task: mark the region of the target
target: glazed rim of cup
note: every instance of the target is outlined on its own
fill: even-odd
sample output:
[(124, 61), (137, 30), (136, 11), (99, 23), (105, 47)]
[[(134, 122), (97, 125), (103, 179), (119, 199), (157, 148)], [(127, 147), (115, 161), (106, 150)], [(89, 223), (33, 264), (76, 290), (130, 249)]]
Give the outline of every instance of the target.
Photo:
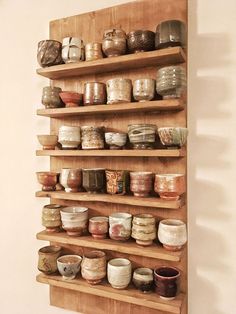
[(95, 216), (97, 217), (93, 217), (88, 220), (91, 222), (108, 222), (109, 218), (105, 216)]
[(155, 177), (164, 178), (169, 178), (167, 179), (178, 177), (183, 177), (186, 175), (182, 174), (155, 174)]
[(109, 265), (117, 267), (129, 266), (131, 263), (128, 259), (122, 258), (114, 258), (116, 259), (111, 259), (108, 263)]
[(165, 279), (169, 279), (178, 278), (180, 275), (180, 270), (174, 267), (163, 266), (154, 270), (154, 273), (157, 277)]
[(151, 214), (138, 214), (133, 217), (135, 218), (156, 218)]
[(119, 81), (123, 82), (132, 83), (132, 80), (131, 79), (121, 78), (112, 78), (114, 79), (110, 79), (106, 81), (106, 83), (115, 81)]
[(60, 257), (57, 260), (58, 263), (67, 264), (77, 264), (82, 261), (82, 257), (78, 255), (64, 255)]
[(168, 130), (171, 129), (176, 129), (187, 130), (187, 128), (183, 127), (162, 127), (158, 128), (158, 132), (160, 129), (160, 131), (168, 129)]
[(110, 134), (115, 135), (127, 135), (127, 133), (123, 132), (105, 132), (105, 136)]
[(186, 24), (182, 21), (177, 19), (172, 19), (170, 20), (164, 20), (159, 23), (158, 26), (162, 24), (175, 22), (179, 22), (184, 25)]
[(36, 136), (39, 138), (41, 137), (54, 138), (52, 137), (57, 138), (59, 137), (56, 135), (42, 134)]
[(154, 173), (150, 172), (142, 172), (136, 171), (138, 172), (132, 171), (134, 172), (130, 172), (130, 175), (151, 175)]
[(47, 39), (39, 41), (39, 43), (42, 42), (52, 42), (50, 41), (56, 42), (61, 44), (61, 42), (56, 40), (50, 39)]
[(149, 275), (153, 275), (153, 270), (149, 268), (138, 268), (134, 270), (134, 274), (135, 272), (136, 274), (145, 276)]
[(133, 83), (137, 82), (138, 81), (143, 81), (144, 80), (151, 81), (155, 82), (155, 79), (149, 78), (147, 78), (143, 77), (145, 78), (140, 78), (133, 81)]
[(36, 172), (37, 175), (44, 175), (53, 176), (57, 176), (57, 173), (56, 172), (46, 171), (42, 171), (40, 172)]
[(47, 254), (56, 253), (60, 252), (62, 248), (60, 246), (56, 246), (52, 245), (50, 246), (46, 246), (39, 249), (39, 252), (42, 253)]
[(91, 169), (87, 168), (83, 168), (82, 171), (105, 171), (105, 168), (89, 168)]
[(66, 207), (62, 209), (61, 208), (61, 212), (70, 214), (75, 213), (75, 214), (78, 213), (84, 213), (88, 211), (88, 208), (84, 207)]
[(55, 209), (60, 209), (58, 208), (62, 209), (64, 207), (62, 205), (56, 204), (47, 204), (49, 205), (45, 205), (44, 208)]
[(132, 215), (128, 213), (120, 212), (118, 213), (113, 213), (108, 217), (111, 218), (116, 218), (121, 219), (119, 218), (128, 219), (132, 218)]
[(102, 251), (100, 251), (96, 250), (98, 251), (94, 250), (96, 251), (91, 251), (85, 254), (84, 253), (84, 258), (91, 259), (96, 259), (103, 258), (107, 255)]
[(160, 224), (166, 225), (164, 226), (175, 227), (183, 226), (186, 224), (183, 221), (175, 219), (164, 219), (166, 220), (162, 220), (161, 219)]
[(129, 123), (128, 128), (133, 127), (150, 127), (157, 128), (157, 126), (153, 124), (148, 124), (142, 123), (144, 124), (130, 124)]

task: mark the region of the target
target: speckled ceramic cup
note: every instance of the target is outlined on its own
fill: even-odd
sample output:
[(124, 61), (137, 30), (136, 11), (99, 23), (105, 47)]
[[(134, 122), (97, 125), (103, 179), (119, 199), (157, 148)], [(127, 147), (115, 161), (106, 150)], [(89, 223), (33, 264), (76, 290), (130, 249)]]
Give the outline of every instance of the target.
[(81, 266), (81, 274), (84, 279), (90, 284), (94, 285), (100, 283), (106, 275), (106, 256), (104, 252), (100, 251), (91, 251), (85, 254), (84, 254)]
[(141, 78), (143, 79), (138, 79), (133, 82), (133, 95), (135, 100), (141, 102), (149, 101), (155, 98), (155, 80), (148, 78)]
[(136, 53), (141, 52), (154, 50), (155, 46), (155, 33), (151, 31), (147, 30), (134, 30), (136, 31), (131, 31), (127, 36), (127, 41), (128, 51), (131, 53)]
[(102, 44), (102, 49), (104, 53), (107, 57), (113, 57), (122, 55), (126, 53), (126, 33), (121, 29), (109, 29), (104, 32)]
[(183, 193), (185, 193), (186, 189), (186, 184), (185, 175), (183, 174), (157, 174), (155, 175), (155, 179), (154, 188), (155, 192), (159, 194), (160, 198), (168, 200), (178, 200)]

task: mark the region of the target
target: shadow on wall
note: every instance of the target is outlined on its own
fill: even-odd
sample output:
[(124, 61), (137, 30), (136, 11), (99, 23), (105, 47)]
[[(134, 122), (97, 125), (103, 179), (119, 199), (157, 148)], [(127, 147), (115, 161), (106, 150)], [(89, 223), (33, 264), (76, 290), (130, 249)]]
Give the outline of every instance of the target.
[[(230, 164), (223, 160), (229, 146), (227, 139), (227, 134), (223, 134), (219, 137), (206, 134), (214, 134), (214, 128), (219, 128), (222, 123), (226, 124), (230, 116), (229, 112), (222, 110), (222, 103), (227, 102), (229, 93), (227, 82), (223, 77), (214, 76), (215, 71), (230, 66), (227, 56), (230, 50), (230, 41), (226, 34), (199, 34), (197, 21), (198, 7), (198, 0), (192, 0), (189, 6), (189, 66), (188, 70), (189, 88), (188, 110), (189, 144), (189, 167), (188, 171), (189, 181), (189, 230), (189, 314), (226, 314), (216, 306), (221, 295), (217, 287), (219, 283), (211, 279), (215, 273), (220, 273), (223, 269), (227, 269), (223, 256), (227, 254), (222, 235), (211, 227), (216, 222), (226, 223), (232, 218), (220, 209), (227, 200), (223, 187), (218, 184), (207, 179), (209, 173), (230, 169)], [(199, 136), (199, 132), (204, 135)]]

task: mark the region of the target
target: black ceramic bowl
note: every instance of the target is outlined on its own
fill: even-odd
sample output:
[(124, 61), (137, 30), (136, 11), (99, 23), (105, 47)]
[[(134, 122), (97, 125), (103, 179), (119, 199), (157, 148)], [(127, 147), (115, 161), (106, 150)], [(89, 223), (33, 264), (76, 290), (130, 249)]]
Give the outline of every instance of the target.
[(135, 30), (137, 31), (132, 31), (127, 35), (127, 39), (128, 51), (131, 53), (136, 53), (146, 51), (150, 51), (155, 49), (155, 33), (151, 31), (147, 30)]

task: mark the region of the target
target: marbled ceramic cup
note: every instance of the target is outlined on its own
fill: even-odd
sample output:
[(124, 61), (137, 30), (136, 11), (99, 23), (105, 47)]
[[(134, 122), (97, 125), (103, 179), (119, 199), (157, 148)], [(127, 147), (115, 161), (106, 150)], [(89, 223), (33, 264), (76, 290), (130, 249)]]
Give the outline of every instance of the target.
[(112, 150), (117, 149), (122, 149), (125, 145), (127, 141), (127, 135), (126, 133), (110, 132), (106, 132), (105, 134), (105, 138), (106, 144), (108, 144)]
[(156, 140), (156, 136), (157, 126), (152, 124), (130, 124), (132, 125), (128, 125), (128, 134), (130, 142), (132, 145), (134, 149), (152, 149), (154, 146)]
[(156, 292), (160, 297), (161, 298), (165, 300), (171, 300), (175, 299), (176, 295), (178, 295), (180, 288), (180, 272), (177, 268), (173, 267), (167, 267), (163, 266), (154, 270), (154, 276), (155, 288)]
[(61, 126), (59, 129), (59, 142), (62, 146), (62, 149), (77, 149), (81, 142), (80, 129), (80, 127), (74, 126)]
[(89, 231), (92, 235), (93, 238), (98, 239), (102, 239), (106, 238), (108, 233), (109, 225), (108, 221), (109, 221), (108, 217), (103, 216), (99, 216), (97, 217), (93, 217), (89, 219)]
[(62, 225), (60, 211), (60, 210), (64, 207), (58, 204), (48, 204), (50, 205), (45, 205), (42, 210), (42, 224), (46, 229), (47, 232), (56, 232), (60, 231), (61, 225)]
[(88, 208), (82, 207), (65, 207), (59, 212), (61, 213), (62, 227), (67, 233), (70, 236), (80, 236), (87, 230), (88, 220)]
[(48, 275), (49, 275), (53, 274), (57, 272), (57, 259), (61, 254), (62, 250), (63, 249), (59, 246), (49, 245), (51, 246), (46, 246), (39, 249), (38, 254), (38, 270)]
[(135, 100), (141, 102), (149, 101), (155, 98), (155, 81), (154, 79), (146, 78), (141, 78), (143, 79), (138, 79), (133, 82), (133, 95)]
[(59, 257), (57, 260), (57, 267), (60, 274), (62, 275), (63, 279), (68, 280), (74, 279), (79, 272), (80, 270), (80, 265), (82, 261), (82, 257), (77, 255), (66, 255)]
[(56, 187), (58, 174), (56, 172), (52, 172), (48, 171), (50, 172), (36, 172), (38, 181), (42, 186), (42, 191), (55, 191)]
[(134, 196), (143, 197), (148, 197), (151, 192), (153, 188), (153, 173), (151, 172), (130, 172), (130, 190), (133, 192)]
[(135, 239), (137, 244), (144, 246), (148, 246), (152, 244), (154, 239), (156, 239), (156, 232), (157, 234), (155, 218), (153, 215), (149, 214), (138, 214), (140, 215), (136, 215), (133, 217), (132, 226), (132, 232), (131, 236)]
[(91, 251), (88, 253), (84, 254), (81, 266), (81, 273), (83, 278), (90, 284), (94, 285), (100, 283), (106, 275), (106, 256), (104, 252), (100, 251)]
[(129, 239), (131, 235), (131, 229), (132, 215), (128, 213), (123, 213), (119, 212), (121, 213), (112, 213), (109, 217), (109, 234), (110, 238), (114, 240), (125, 241)]
[(187, 128), (179, 127), (161, 127), (163, 128), (158, 128), (158, 133), (162, 144), (168, 147), (181, 147), (185, 145), (187, 140), (188, 130)]
[(113, 259), (108, 262), (107, 271), (108, 282), (110, 283), (113, 288), (118, 289), (125, 289), (129, 284), (131, 280), (132, 268), (131, 263), (128, 259), (122, 258), (116, 258), (114, 259)]
[(62, 46), (61, 42), (54, 40), (43, 40), (38, 43), (38, 45), (37, 58), (38, 62), (41, 67), (48, 67), (53, 65), (57, 65), (63, 63), (62, 56), (61, 57)]
[(181, 174), (157, 174), (155, 175), (155, 179), (154, 188), (155, 192), (159, 194), (160, 198), (168, 200), (178, 200), (182, 194), (186, 192), (186, 186), (185, 175)]
[(144, 293), (148, 293), (152, 291), (153, 289), (153, 270), (149, 268), (136, 268), (133, 273), (133, 277), (132, 281), (136, 288), (140, 290)]

